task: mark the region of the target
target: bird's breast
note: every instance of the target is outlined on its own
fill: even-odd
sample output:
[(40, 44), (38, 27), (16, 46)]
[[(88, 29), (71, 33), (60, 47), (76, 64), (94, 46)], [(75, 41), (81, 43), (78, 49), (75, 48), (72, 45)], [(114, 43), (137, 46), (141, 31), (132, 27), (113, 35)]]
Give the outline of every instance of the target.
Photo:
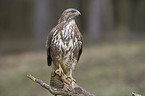
[(74, 27), (72, 26), (66, 26), (66, 28), (65, 28), (59, 32), (54, 35), (56, 36), (53, 36), (52, 44), (55, 51), (54, 52), (56, 60), (63, 65), (65, 66), (63, 67), (67, 67), (64, 69), (68, 69), (73, 68), (73, 70), (77, 62), (77, 57), (75, 56), (75, 52), (77, 52), (78, 45), (78, 41), (76, 36), (75, 35)]

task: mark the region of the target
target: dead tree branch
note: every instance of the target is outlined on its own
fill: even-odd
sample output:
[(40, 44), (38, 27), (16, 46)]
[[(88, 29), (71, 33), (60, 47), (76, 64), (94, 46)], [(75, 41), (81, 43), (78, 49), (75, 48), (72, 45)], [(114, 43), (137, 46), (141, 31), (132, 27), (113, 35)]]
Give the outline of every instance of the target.
[(140, 96), (142, 95), (132, 92), (132, 96)]
[(44, 88), (48, 90), (51, 94), (56, 95), (70, 96), (81, 96), (79, 95), (84, 96), (96, 96), (88, 92), (83, 88), (79, 86), (77, 87), (81, 88), (82, 92), (83, 93), (79, 94), (63, 89), (60, 90), (59, 88), (59, 90), (51, 87), (51, 86), (47, 84), (41, 80), (34, 77), (32, 75), (28, 74), (27, 77), (31, 79), (33, 81), (39, 84)]
[(36, 78), (29, 74), (26, 76), (31, 79), (33, 81), (39, 84), (44, 88), (48, 90), (51, 94), (56, 95), (62, 95), (66, 96), (64, 95), (73, 96), (78, 96), (73, 93), (63, 89), (59, 90), (52, 88), (52, 87), (41, 80)]
[[(59, 88), (59, 90), (57, 89), (52, 88), (52, 87), (41, 80), (36, 78), (29, 74), (26, 76), (29, 78), (33, 81), (39, 84), (44, 88), (48, 90), (51, 94), (56, 95), (70, 96), (96, 96), (88, 92), (83, 88), (79, 86), (80, 87), (82, 91), (82, 95), (80, 94), (76, 94), (67, 90), (63, 89), (60, 90)], [(139, 94), (135, 94), (137, 93), (132, 92), (132, 96), (142, 96)]]
[[(29, 74), (26, 76), (29, 78), (33, 81), (39, 84), (44, 88), (48, 90), (51, 94), (56, 95), (71, 96), (95, 96), (95, 95), (90, 93), (80, 86), (78, 85), (73, 81), (69, 78), (67, 78), (67, 77), (64, 73), (60, 65), (59, 64), (59, 69), (58, 69), (54, 72), (59, 76), (60, 76), (62, 80), (63, 80), (66, 87), (67, 88), (61, 89), (52, 88), (52, 87), (41, 80), (36, 78)], [(142, 96), (138, 94), (137, 94), (132, 92), (132, 96)]]

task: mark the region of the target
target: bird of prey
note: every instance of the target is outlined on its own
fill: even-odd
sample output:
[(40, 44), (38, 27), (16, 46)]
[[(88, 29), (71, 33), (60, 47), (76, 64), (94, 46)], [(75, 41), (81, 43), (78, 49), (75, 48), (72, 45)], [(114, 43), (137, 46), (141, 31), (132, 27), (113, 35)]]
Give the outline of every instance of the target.
[(82, 36), (77, 26), (75, 21), (75, 17), (76, 17), (81, 14), (80, 13), (79, 11), (73, 8), (68, 8), (70, 9), (66, 9), (62, 14), (59, 20), (58, 19), (58, 24), (51, 30), (48, 36), (46, 44), (47, 50), (47, 64), (52, 67), (51, 79), (50, 80), (50, 85), (56, 88), (63, 88), (64, 86), (63, 82), (60, 77), (55, 74), (55, 71), (59, 68), (59, 64), (60, 64), (64, 72), (70, 79), (75, 81), (72, 76), (72, 73), (75, 68), (77, 63), (78, 63), (80, 56), (82, 52), (83, 40)]

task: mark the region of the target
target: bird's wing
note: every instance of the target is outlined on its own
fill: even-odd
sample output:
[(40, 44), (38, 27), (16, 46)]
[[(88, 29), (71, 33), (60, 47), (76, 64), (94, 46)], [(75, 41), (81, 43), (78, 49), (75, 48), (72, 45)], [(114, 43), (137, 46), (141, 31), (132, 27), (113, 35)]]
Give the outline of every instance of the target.
[(48, 66), (51, 66), (51, 62), (52, 60), (50, 51), (51, 45), (50, 47), (52, 38), (54, 31), (55, 33), (55, 28), (51, 30), (47, 38), (46, 44), (47, 52), (47, 62)]
[(52, 59), (50, 50), (51, 48), (51, 43), (53, 36), (53, 35), (56, 31), (59, 32), (60, 32), (61, 29), (62, 31), (63, 26), (62, 28), (63, 24), (59, 24), (53, 28), (50, 32), (47, 38), (46, 44), (47, 50), (47, 62), (48, 66), (51, 66), (51, 63)]
[(82, 46), (81, 44), (79, 51), (77, 62), (78, 62), (82, 53)]
[(83, 37), (79, 30), (77, 26), (76, 26), (75, 30), (77, 34), (78, 41), (79, 47), (77, 51), (77, 62), (78, 62), (82, 53), (83, 41)]

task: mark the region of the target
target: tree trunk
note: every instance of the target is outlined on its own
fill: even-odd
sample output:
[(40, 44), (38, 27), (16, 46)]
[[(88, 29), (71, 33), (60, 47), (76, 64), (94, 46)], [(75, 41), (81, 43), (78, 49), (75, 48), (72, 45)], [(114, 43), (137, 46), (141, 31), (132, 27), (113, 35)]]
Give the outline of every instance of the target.
[(101, 30), (101, 18), (102, 20), (101, 15), (102, 13), (101, 8), (102, 4), (102, 0), (90, 0), (90, 9), (89, 7), (90, 12), (89, 15), (90, 13), (89, 17), (88, 21), (89, 19), (88, 24), (88, 30), (87, 30), (89, 38), (90, 43), (96, 43), (96, 40), (100, 34)]
[(34, 24), (33, 31), (34, 31), (32, 35), (34, 36), (34, 39), (36, 43), (36, 49), (39, 50), (43, 48), (45, 48), (45, 41), (49, 32), (52, 28), (53, 27), (55, 26), (56, 21), (51, 21), (56, 19), (53, 18), (56, 18), (56, 14), (55, 14), (57, 9), (56, 8), (55, 4), (53, 3), (56, 3), (56, 0), (36, 0), (35, 3), (33, 20)]

